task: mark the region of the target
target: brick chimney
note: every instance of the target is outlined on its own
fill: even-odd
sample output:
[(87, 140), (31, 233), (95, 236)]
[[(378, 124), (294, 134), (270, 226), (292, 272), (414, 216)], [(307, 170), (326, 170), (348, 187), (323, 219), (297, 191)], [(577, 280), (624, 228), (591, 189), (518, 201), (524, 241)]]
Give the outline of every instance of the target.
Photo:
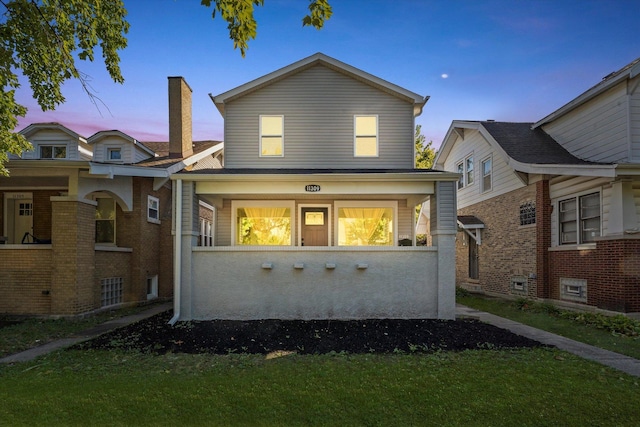
[(184, 158), (193, 154), (192, 135), (192, 91), (186, 82), (183, 77), (168, 77), (169, 111), (169, 151), (170, 157), (177, 158)]

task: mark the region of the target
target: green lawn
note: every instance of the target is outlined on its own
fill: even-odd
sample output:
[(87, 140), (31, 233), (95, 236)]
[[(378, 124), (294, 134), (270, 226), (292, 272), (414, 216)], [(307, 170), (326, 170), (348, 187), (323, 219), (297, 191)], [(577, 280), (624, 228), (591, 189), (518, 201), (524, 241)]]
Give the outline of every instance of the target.
[(353, 355), (289, 356), (268, 360), (264, 356), (232, 355), (226, 356), (173, 354), (158, 356), (133, 352), (61, 351), (27, 363), (0, 367), (0, 418), (2, 425), (180, 425), (265, 426), (329, 425), (361, 426), (461, 425), (496, 426), (640, 426), (640, 392), (639, 379), (556, 350), (537, 349), (512, 351), (483, 350), (427, 355)]
[(640, 322), (627, 319), (623, 319), (619, 316), (614, 317), (600, 316), (603, 320), (597, 326), (586, 324), (572, 320), (572, 318), (582, 319), (593, 315), (558, 310), (548, 304), (538, 304), (525, 300), (513, 301), (467, 294), (463, 292), (457, 295), (456, 302), (477, 309), (579, 341), (598, 347), (636, 358), (640, 360), (640, 335), (626, 336), (621, 333), (611, 332), (603, 328), (617, 326), (622, 323), (628, 329), (631, 325), (636, 331)]

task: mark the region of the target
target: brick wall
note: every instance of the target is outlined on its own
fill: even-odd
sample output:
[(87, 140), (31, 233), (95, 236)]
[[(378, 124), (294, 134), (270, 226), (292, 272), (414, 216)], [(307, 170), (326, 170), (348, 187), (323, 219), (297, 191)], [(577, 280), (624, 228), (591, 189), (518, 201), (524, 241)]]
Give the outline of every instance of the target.
[[(482, 244), (478, 247), (479, 263), (479, 276), (478, 283), (483, 291), (500, 294), (510, 294), (535, 297), (537, 293), (536, 232), (536, 225), (520, 226), (520, 204), (536, 201), (536, 184), (528, 186), (458, 210), (458, 215), (474, 215), (486, 224), (482, 232)], [(468, 264), (469, 260), (468, 247), (465, 243), (471, 236), (464, 237), (464, 232), (458, 232), (456, 240), (456, 286), (463, 286), (476, 283), (468, 280), (469, 275)], [(525, 293), (511, 291), (511, 280), (515, 277), (525, 277), (527, 289)]]
[(94, 274), (95, 262), (94, 242), (95, 238), (95, 206), (87, 203), (61, 198), (52, 202), (52, 255), (51, 314), (76, 314), (96, 309), (95, 303)]
[(583, 279), (587, 281), (587, 305), (593, 306), (603, 309), (624, 312), (640, 312), (640, 239), (599, 240), (594, 250), (578, 250), (556, 251), (550, 252), (550, 297), (554, 299), (561, 299), (560, 290), (560, 278)]
[(52, 250), (48, 248), (42, 248), (37, 245), (28, 245), (28, 248), (20, 249), (10, 249), (4, 248), (0, 249), (0, 313), (18, 315), (26, 314), (43, 315), (50, 315), (50, 295), (52, 275)]

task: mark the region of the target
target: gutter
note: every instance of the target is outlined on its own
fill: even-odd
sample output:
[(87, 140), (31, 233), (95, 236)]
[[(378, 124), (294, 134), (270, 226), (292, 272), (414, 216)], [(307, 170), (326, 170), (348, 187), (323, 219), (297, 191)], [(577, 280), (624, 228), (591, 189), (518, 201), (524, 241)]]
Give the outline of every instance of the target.
[(174, 269), (174, 315), (168, 323), (173, 326), (179, 319), (180, 315), (180, 304), (181, 296), (180, 292), (181, 286), (181, 265), (182, 247), (181, 243), (182, 215), (182, 180), (177, 180), (175, 190), (175, 242)]

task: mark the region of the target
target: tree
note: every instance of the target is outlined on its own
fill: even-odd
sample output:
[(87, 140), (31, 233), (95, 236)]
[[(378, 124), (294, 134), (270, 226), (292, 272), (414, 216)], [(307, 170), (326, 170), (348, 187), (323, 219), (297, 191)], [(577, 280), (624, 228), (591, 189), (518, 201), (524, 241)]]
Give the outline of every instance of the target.
[[(87, 82), (86, 77), (76, 66), (76, 59), (93, 61), (97, 46), (102, 54), (107, 71), (115, 83), (124, 83), (120, 68), (120, 58), (118, 52), (127, 46), (126, 35), (130, 27), (125, 18), (127, 13), (122, 0), (0, 0), (0, 5), (6, 9), (0, 21), (0, 84), (3, 89), (0, 99), (0, 175), (8, 175), (5, 166), (9, 153), (18, 155), (32, 148), (22, 135), (13, 132), (18, 123), (17, 117), (25, 117), (27, 109), (15, 101), (15, 90), (20, 87), (18, 74), (22, 74), (28, 79), (34, 97), (43, 111), (52, 110), (65, 101), (61, 91), (62, 84), (69, 79), (78, 79), (93, 103), (97, 100)], [(249, 41), (257, 36), (257, 24), (254, 18), (254, 6), (262, 6), (265, 0), (200, 0), (203, 6), (214, 7), (213, 18), (218, 12), (228, 24), (230, 37), (244, 58)], [(333, 13), (328, 0), (309, 0), (309, 14), (303, 17), (303, 26), (312, 26), (320, 30)]]
[(421, 125), (417, 125), (415, 131), (415, 144), (416, 158), (415, 162), (416, 168), (421, 169), (427, 169), (432, 168), (436, 153), (435, 149), (432, 146), (432, 141), (430, 141), (425, 145), (426, 138), (421, 132)]

